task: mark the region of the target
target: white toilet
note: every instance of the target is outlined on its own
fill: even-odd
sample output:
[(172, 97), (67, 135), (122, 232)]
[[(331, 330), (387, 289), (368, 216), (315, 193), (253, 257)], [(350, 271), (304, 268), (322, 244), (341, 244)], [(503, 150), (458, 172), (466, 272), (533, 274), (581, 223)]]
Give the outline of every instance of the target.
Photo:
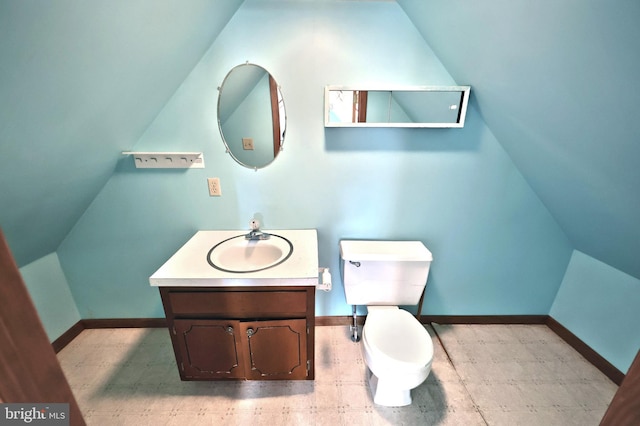
[(419, 241), (386, 241), (340, 240), (341, 271), (347, 304), (356, 305), (366, 305), (368, 312), (362, 332), (362, 346), (366, 364), (370, 372), (369, 382), (375, 403), (384, 406), (405, 406), (411, 404), (411, 390), (425, 381), (430, 371), (433, 358), (433, 345), (430, 335), (421, 323), (410, 313), (397, 306), (402, 305), (417, 305), (424, 290), (432, 258), (431, 252)]

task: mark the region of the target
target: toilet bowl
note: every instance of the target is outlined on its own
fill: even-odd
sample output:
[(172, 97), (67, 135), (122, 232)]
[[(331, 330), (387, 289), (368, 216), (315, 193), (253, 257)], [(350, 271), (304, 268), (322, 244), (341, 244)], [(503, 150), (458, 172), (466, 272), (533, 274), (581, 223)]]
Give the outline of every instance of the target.
[(362, 349), (366, 364), (371, 373), (369, 377), (369, 383), (375, 404), (386, 406), (403, 406), (410, 405), (412, 401), (410, 391), (425, 381), (430, 372), (433, 358), (433, 345), (431, 337), (425, 328), (412, 314), (395, 306), (367, 306), (368, 314), (363, 328), (362, 339)]
[(418, 304), (425, 290), (431, 262), (434, 257), (421, 241), (340, 240), (341, 274), (347, 303), (352, 305), (354, 322), (351, 328), (353, 341), (358, 342), (356, 305), (365, 305), (369, 311), (361, 335), (363, 356), (369, 372), (369, 382), (375, 403), (384, 406), (403, 406), (411, 404), (411, 390), (424, 382), (429, 374), (433, 357), (433, 345), (430, 335), (421, 323), (408, 312), (397, 307)]

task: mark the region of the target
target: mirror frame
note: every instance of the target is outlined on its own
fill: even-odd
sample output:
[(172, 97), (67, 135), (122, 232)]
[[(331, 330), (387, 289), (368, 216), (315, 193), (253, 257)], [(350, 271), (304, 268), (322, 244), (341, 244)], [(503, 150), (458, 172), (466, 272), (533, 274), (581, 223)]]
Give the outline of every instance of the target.
[[(343, 86), (331, 85), (325, 87), (325, 127), (360, 127), (364, 128), (381, 127), (404, 128), (462, 128), (464, 125), (470, 92), (470, 86)], [(381, 91), (386, 92), (461, 92), (460, 104), (458, 106), (459, 113), (457, 122), (446, 122), (442, 123), (438, 122), (411, 123), (401, 122), (375, 122), (371, 123), (363, 122), (330, 122), (330, 91), (346, 91), (377, 92)]]
[[(283, 148), (287, 124), (287, 118), (284, 97), (281, 90), (281, 86), (277, 84), (276, 80), (273, 76), (267, 69), (260, 65), (248, 61), (233, 67), (227, 73), (218, 89), (217, 116), (218, 129), (227, 153), (239, 164), (245, 167), (256, 170), (266, 167), (273, 163)], [(231, 149), (225, 137), (220, 119), (220, 111), (222, 96), (225, 84), (233, 72), (238, 69), (246, 66), (253, 66), (262, 69), (269, 77), (271, 104), (271, 118), (272, 122), (278, 121), (278, 127), (273, 126), (272, 136), (273, 140), (274, 152), (273, 159), (266, 163), (258, 166), (247, 164), (239, 159)], [(280, 140), (276, 146), (276, 138)], [(276, 102), (274, 103), (274, 92)]]

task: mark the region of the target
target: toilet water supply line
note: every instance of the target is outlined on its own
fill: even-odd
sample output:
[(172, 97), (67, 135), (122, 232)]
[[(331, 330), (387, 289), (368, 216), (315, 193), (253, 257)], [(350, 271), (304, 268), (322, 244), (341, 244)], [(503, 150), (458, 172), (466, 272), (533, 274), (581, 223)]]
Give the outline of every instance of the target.
[(327, 291), (331, 291), (332, 286), (331, 279), (331, 275), (329, 269), (330, 268), (319, 268), (317, 272), (321, 273), (319, 282), (316, 287), (320, 290)]

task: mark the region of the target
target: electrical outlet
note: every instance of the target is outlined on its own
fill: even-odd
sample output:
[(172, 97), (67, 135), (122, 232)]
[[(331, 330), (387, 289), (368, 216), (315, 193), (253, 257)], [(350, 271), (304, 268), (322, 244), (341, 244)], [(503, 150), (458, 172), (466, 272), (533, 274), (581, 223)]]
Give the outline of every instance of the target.
[(207, 178), (209, 191), (210, 196), (221, 196), (221, 192), (220, 179), (216, 177), (212, 178)]
[(254, 143), (253, 138), (242, 138), (243, 148), (245, 150), (254, 150)]

